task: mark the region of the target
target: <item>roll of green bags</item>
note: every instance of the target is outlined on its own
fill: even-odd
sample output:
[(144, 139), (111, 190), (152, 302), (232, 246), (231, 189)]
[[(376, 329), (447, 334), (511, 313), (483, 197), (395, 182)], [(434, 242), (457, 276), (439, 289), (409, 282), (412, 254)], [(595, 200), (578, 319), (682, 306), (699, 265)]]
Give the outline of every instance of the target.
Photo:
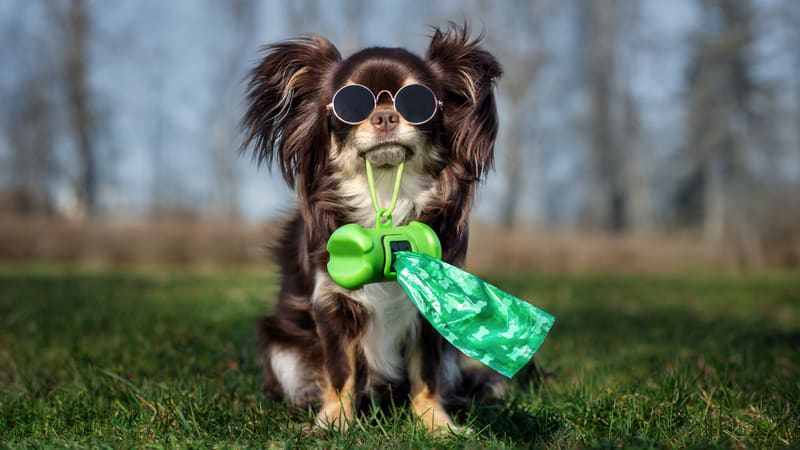
[(485, 364), (505, 376), (510, 378), (526, 365), (543, 342), (555, 320), (554, 316), (456, 267), (426, 255), (412, 252), (395, 252), (396, 260), (394, 264), (398, 281), (421, 313), (442, 336), (468, 356)]

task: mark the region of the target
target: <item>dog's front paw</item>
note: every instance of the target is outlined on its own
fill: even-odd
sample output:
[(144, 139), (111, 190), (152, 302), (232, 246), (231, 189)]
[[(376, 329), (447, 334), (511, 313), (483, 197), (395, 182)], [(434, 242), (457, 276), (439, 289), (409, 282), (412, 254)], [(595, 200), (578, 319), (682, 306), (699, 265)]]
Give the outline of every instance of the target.
[(316, 417), (315, 422), (315, 426), (321, 429), (342, 432), (347, 430), (351, 421), (353, 418), (353, 413), (346, 408), (344, 408), (342, 402), (330, 402), (323, 405)]
[(461, 434), (468, 430), (462, 427), (456, 426), (442, 406), (437, 396), (431, 395), (427, 389), (420, 394), (416, 396), (412, 399), (412, 409), (414, 413), (428, 431), (434, 434), (441, 435)]

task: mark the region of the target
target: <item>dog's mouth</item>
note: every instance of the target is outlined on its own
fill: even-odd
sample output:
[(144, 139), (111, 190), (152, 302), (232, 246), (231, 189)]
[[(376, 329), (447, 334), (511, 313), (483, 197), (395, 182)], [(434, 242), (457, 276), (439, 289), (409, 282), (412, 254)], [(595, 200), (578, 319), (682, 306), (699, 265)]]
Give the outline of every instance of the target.
[(376, 145), (369, 148), (362, 152), (359, 152), (359, 156), (365, 158), (375, 167), (384, 167), (397, 166), (402, 162), (410, 159), (412, 153), (409, 148), (401, 144), (394, 142), (388, 142)]

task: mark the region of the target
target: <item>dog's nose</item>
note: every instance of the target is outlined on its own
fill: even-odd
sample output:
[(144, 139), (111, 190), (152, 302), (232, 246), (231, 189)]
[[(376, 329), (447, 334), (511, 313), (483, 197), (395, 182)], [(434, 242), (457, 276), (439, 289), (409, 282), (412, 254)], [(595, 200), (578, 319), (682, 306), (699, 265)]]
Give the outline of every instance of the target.
[(400, 118), (397, 112), (389, 110), (375, 111), (370, 120), (373, 127), (380, 132), (390, 132), (394, 130), (399, 123)]

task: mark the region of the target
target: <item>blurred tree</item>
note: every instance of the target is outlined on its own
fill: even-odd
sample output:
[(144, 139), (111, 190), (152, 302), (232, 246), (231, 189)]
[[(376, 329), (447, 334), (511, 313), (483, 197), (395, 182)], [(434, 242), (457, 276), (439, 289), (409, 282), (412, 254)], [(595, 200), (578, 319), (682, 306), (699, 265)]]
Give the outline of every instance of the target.
[(502, 128), (498, 144), (498, 156), (503, 158), (503, 177), (506, 189), (500, 203), (499, 224), (506, 229), (513, 229), (519, 219), (520, 202), (525, 190), (524, 182), (532, 169), (530, 162), (535, 158), (536, 148), (529, 138), (531, 128), (536, 124), (535, 109), (531, 107), (531, 96), (535, 89), (538, 75), (547, 58), (543, 46), (543, 23), (553, 11), (555, 4), (548, 0), (533, 1), (517, 0), (510, 2), (510, 7), (498, 8), (494, 2), (482, 0), (478, 7), (484, 17), (491, 15), (492, 22), (505, 24), (506, 33), (494, 32), (486, 34), (486, 42), (504, 66), (504, 74), (499, 83), (500, 93), (508, 103), (508, 110), (501, 120)]
[(684, 156), (690, 165), (688, 173), (677, 193), (676, 205), (679, 216), (685, 224), (700, 224), (706, 239), (718, 243), (727, 242), (735, 245), (737, 251), (753, 262), (758, 260), (757, 236), (750, 228), (750, 206), (753, 201), (747, 159), (753, 148), (752, 137), (758, 124), (757, 96), (763, 88), (755, 76), (753, 56), (755, 9), (749, 0), (699, 0), (700, 16), (699, 29), (694, 36), (687, 81), (687, 139)]
[(43, 37), (31, 29), (26, 19), (41, 13), (37, 5), (14, 4), (14, 20), (9, 16), (0, 21), (0, 42), (14, 42), (14, 45), (0, 47), (0, 60), (16, 70), (0, 88), (0, 136), (7, 145), (7, 160), (2, 163), (5, 177), (0, 208), (19, 214), (40, 215), (50, 213), (54, 208), (52, 189), (58, 172), (54, 154), (54, 149), (58, 128), (58, 106), (52, 86), (54, 75), (53, 65), (49, 63), (53, 56)]
[[(189, 101), (176, 101), (176, 94), (183, 85), (182, 76), (175, 76), (180, 70), (176, 66), (188, 64), (186, 55), (193, 54), (187, 49), (186, 40), (201, 41), (203, 36), (188, 37), (193, 28), (174, 33), (174, 14), (181, 12), (181, 5), (174, 3), (160, 3), (156, 2), (143, 9), (133, 27), (147, 27), (147, 34), (139, 32), (134, 34), (135, 40), (128, 49), (130, 58), (138, 58), (136, 65), (140, 67), (143, 85), (137, 88), (137, 98), (141, 103), (143, 148), (146, 148), (149, 180), (148, 214), (154, 219), (195, 219), (215, 205), (217, 201), (209, 201), (208, 196), (193, 191), (190, 183), (198, 174), (187, 175), (185, 161), (189, 156), (181, 152), (181, 148), (196, 148), (197, 144), (188, 145), (179, 136), (183, 118), (179, 108)], [(207, 156), (209, 160), (209, 175), (201, 186), (210, 186), (212, 194), (216, 195), (217, 178), (214, 172), (211, 134), (214, 127), (211, 116), (213, 108), (209, 106), (208, 119), (196, 120), (197, 129), (193, 129), (191, 134), (203, 137), (201, 141), (205, 152), (200, 159)], [(201, 18), (209, 22), (219, 16), (219, 10), (212, 8), (202, 9)], [(196, 71), (192, 84), (198, 85), (207, 83), (202, 71)], [(224, 41), (227, 34), (221, 32), (207, 38), (217, 42)], [(219, 87), (210, 84), (199, 89), (216, 94)], [(214, 28), (222, 31), (221, 27), (203, 22), (206, 29)], [(198, 198), (202, 198), (202, 206), (198, 205)], [(225, 150), (230, 157), (230, 147)], [(220, 56), (214, 55), (212, 59), (217, 60)]]
[(160, 50), (156, 49), (149, 68), (155, 68), (150, 84), (152, 94), (150, 98), (152, 103), (148, 108), (151, 112), (150, 117), (152, 124), (152, 129), (148, 132), (147, 145), (151, 165), (150, 176), (150, 215), (156, 218), (165, 216), (173, 205), (169, 204), (175, 200), (170, 198), (164, 193), (170, 192), (174, 194), (176, 190), (173, 182), (179, 178), (167, 168), (165, 155), (166, 130), (172, 125), (166, 102), (165, 81), (163, 74), (163, 68), (167, 65), (166, 58)]
[(42, 73), (38, 77), (24, 80), (12, 97), (7, 99), (7, 106), (13, 113), (3, 120), (3, 133), (8, 137), (11, 153), (11, 159), (9, 164), (11, 191), (14, 198), (11, 206), (15, 213), (22, 214), (39, 215), (49, 213), (54, 209), (50, 190), (56, 167), (53, 154), (53, 147), (56, 131), (56, 126), (53, 112), (55, 106), (49, 89), (50, 85), (46, 75)]
[(69, 0), (68, 2), (56, 1), (48, 1), (44, 2), (54, 26), (59, 32), (54, 44), (61, 47), (60, 75), (66, 95), (66, 102), (69, 125), (74, 139), (77, 156), (78, 174), (75, 181), (79, 215), (95, 216), (98, 211), (98, 158), (96, 146), (96, 136), (97, 128), (94, 97), (89, 82), (90, 60), (89, 41), (92, 27), (91, 17), (83, 0)]
[(796, 143), (794, 146), (795, 154), (800, 157), (800, 3), (795, 0), (784, 0), (785, 12), (783, 16), (788, 22), (789, 28), (791, 31), (790, 42), (788, 43), (789, 53), (794, 55), (794, 61), (793, 81), (795, 93), (795, 123)]
[(620, 149), (616, 141), (615, 120), (613, 116), (612, 101), (616, 93), (614, 84), (616, 23), (616, 0), (605, 0), (602, 5), (597, 2), (579, 2), (578, 17), (580, 24), (578, 29), (585, 44), (582, 57), (585, 77), (584, 81), (589, 97), (588, 117), (585, 124), (591, 160), (594, 165), (592, 182), (595, 188), (590, 190), (589, 207), (589, 221), (603, 223), (609, 231), (621, 231), (627, 225), (625, 221), (626, 196), (622, 182)]
[(617, 132), (621, 148), (623, 179), (625, 198), (624, 216), (616, 219), (618, 223), (625, 223), (624, 231), (642, 230), (652, 226), (650, 171), (645, 161), (655, 150), (644, 145), (645, 129), (642, 116), (643, 107), (633, 89), (634, 80), (639, 76), (635, 68), (639, 58), (646, 53), (658, 52), (645, 36), (646, 32), (643, 28), (646, 19), (642, 11), (642, 4), (640, 0), (617, 0), (621, 2), (618, 9), (619, 19), (619, 28), (625, 31), (619, 34), (618, 46), (617, 67), (620, 118)]
[[(586, 216), (589, 226), (598, 227), (612, 233), (626, 232), (632, 226), (632, 217), (641, 217), (643, 213), (632, 210), (632, 206), (641, 206), (642, 201), (632, 202), (632, 196), (643, 189), (640, 176), (636, 143), (639, 131), (639, 115), (637, 102), (625, 81), (629, 78), (629, 64), (624, 59), (623, 46), (625, 36), (639, 19), (637, 12), (638, 2), (627, 0), (606, 0), (602, 1), (578, 2), (578, 30), (584, 51), (579, 54), (583, 85), (587, 92), (589, 105), (584, 130), (588, 144), (590, 171)], [(636, 181), (641, 182), (636, 186), (632, 186)]]
[(242, 75), (251, 52), (253, 39), (256, 31), (258, 6), (256, 0), (234, 0), (221, 3), (213, 2), (214, 6), (220, 8), (225, 28), (229, 30), (226, 34), (227, 45), (223, 45), (218, 49), (221, 53), (218, 59), (218, 72), (214, 74), (211, 89), (215, 96), (211, 104), (208, 121), (210, 133), (209, 140), (209, 149), (212, 178), (212, 214), (224, 219), (237, 219), (240, 215), (237, 161), (232, 150), (237, 148), (236, 143), (240, 113), (239, 104)]

